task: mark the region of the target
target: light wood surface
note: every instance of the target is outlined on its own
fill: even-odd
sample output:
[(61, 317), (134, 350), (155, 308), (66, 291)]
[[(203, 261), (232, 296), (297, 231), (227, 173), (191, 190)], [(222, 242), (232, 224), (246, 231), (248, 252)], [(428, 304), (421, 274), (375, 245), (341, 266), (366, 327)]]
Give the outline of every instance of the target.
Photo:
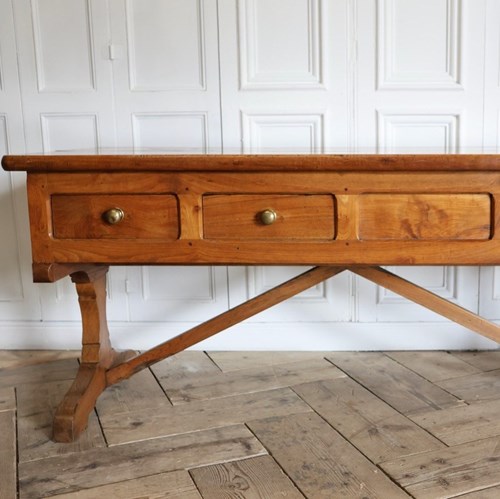
[(360, 196), (359, 207), (359, 239), (367, 241), (372, 240), (484, 240), (490, 239), (491, 233), (492, 198), (487, 194), (456, 194), (452, 195), (436, 194), (368, 194)]
[[(175, 196), (167, 194), (136, 194), (132, 195), (114, 194), (112, 195), (55, 195), (51, 197), (51, 204), (53, 231), (53, 236), (57, 239), (125, 239), (129, 238), (148, 239), (161, 239), (174, 240), (179, 237), (179, 228), (177, 200)], [(123, 220), (113, 225), (106, 222), (103, 217), (107, 211), (119, 207), (123, 212)]]
[(243, 497), (247, 499), (258, 499), (262, 498), (273, 499), (303, 499), (304, 497), (270, 456), (263, 456), (234, 462), (226, 463), (199, 468), (192, 470), (191, 474), (204, 499), (214, 499)]
[[(0, 414), (1, 447), (0, 496), (14, 499), (18, 488), (20, 498), (65, 497), (71, 498), (120, 497), (135, 499), (146, 497), (264, 499), (283, 497), (327, 498), (364, 497), (390, 499), (398, 497), (496, 499), (500, 475), (498, 411), (500, 407), (500, 390), (490, 388), (500, 380), (500, 369), (493, 369), (494, 352), (396, 352), (378, 353), (214, 352), (189, 351), (155, 365), (155, 370), (171, 377), (180, 386), (195, 385), (204, 371), (211, 377), (210, 386), (227, 384), (227, 375), (234, 375), (232, 391), (241, 394), (187, 401), (172, 407), (166, 395), (159, 396), (149, 369), (119, 387), (92, 416), (90, 430), (73, 444), (59, 444), (50, 440), (49, 414), (71, 382), (72, 372), (66, 371), (68, 379), (42, 383), (40, 373), (63, 373), (67, 361), (47, 352), (48, 362), (28, 371), (24, 356), (18, 353), (20, 367), (14, 366), (11, 355), (0, 355), (0, 381), (5, 376), (15, 383), (0, 392), (9, 405)], [(238, 373), (276, 368), (295, 364), (297, 376), (285, 378), (290, 385), (277, 389), (263, 383), (260, 391), (249, 392), (245, 377), (236, 377)], [(458, 396), (466, 385), (490, 397), (486, 400), (472, 398), (464, 403)], [(315, 358), (323, 378), (303, 383), (299, 365), (304, 367), (306, 380)], [(149, 406), (141, 408), (131, 403), (142, 386), (152, 397)], [(331, 378), (322, 366), (326, 355), (333, 370), (342, 369), (346, 376)], [(438, 384), (446, 383), (446, 394), (459, 405), (448, 405)], [(413, 353), (424, 363), (419, 374)], [(439, 369), (429, 369), (431, 360)], [(165, 376), (162, 385), (169, 386)], [(464, 368), (460, 376), (457, 366)]]
[(16, 443), (16, 419), (14, 410), (0, 411), (0, 438), (1, 442), (0, 449), (0, 497), (5, 498), (15, 498), (17, 494), (17, 477), (16, 454), (17, 450)]
[[(248, 240), (257, 239), (265, 241), (270, 239), (323, 240), (333, 240), (335, 236), (335, 210), (334, 197), (330, 195), (234, 195), (208, 195), (203, 197), (203, 232), (205, 239), (237, 239)], [(262, 213), (267, 210), (272, 210), (276, 216), (276, 220), (270, 225), (264, 225), (260, 219)]]

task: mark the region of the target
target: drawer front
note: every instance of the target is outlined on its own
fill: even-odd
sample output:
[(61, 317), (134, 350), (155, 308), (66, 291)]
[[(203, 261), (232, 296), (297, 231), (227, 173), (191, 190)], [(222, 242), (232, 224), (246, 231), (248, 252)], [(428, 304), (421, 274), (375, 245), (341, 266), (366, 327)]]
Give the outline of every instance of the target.
[(254, 240), (258, 239), (309, 240), (331, 240), (335, 238), (335, 198), (330, 195), (263, 195), (237, 194), (217, 195), (204, 195), (203, 202), (203, 226), (205, 239), (231, 239)]
[(53, 195), (51, 199), (53, 238), (60, 239), (158, 239), (174, 240), (179, 237), (179, 220), (178, 205), (176, 196), (169, 194), (127, 194), (106, 195), (96, 194), (94, 195)]
[(358, 232), (360, 240), (488, 240), (492, 234), (492, 200), (488, 194), (366, 194), (359, 197), (359, 227)]

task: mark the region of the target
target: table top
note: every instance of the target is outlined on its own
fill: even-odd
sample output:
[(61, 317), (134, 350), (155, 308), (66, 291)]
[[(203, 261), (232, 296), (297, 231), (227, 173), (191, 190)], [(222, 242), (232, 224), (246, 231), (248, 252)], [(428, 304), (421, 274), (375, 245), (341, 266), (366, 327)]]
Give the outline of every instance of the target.
[(369, 171), (500, 171), (500, 154), (496, 148), (470, 148), (457, 153), (446, 153), (423, 149), (411, 152), (400, 150), (396, 153), (383, 153), (368, 149), (315, 151), (304, 151), (287, 149), (267, 151), (256, 153), (243, 153), (230, 150), (223, 153), (218, 150), (182, 149), (122, 149), (76, 150), (35, 154), (7, 155), (2, 158), (2, 167), (8, 171), (49, 172), (116, 172), (175, 171)]

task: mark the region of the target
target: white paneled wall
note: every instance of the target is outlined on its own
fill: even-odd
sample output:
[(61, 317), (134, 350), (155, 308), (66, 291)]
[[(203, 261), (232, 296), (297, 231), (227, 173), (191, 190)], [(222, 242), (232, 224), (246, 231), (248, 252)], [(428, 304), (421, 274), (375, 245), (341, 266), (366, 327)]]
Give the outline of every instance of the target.
[[(390, 152), (401, 150), (459, 152), (469, 147), (500, 146), (500, 0), (0, 0), (0, 154), (113, 147), (164, 148), (251, 152), (352, 150), (358, 148)], [(472, 348), (497, 346), (385, 290), (344, 273), (202, 344), (203, 348), (234, 349), (339, 349)], [(292, 267), (116, 267), (109, 273), (109, 315), (114, 343), (119, 348), (145, 348), (264, 291), (304, 269)], [(76, 295), (68, 278), (54, 285), (34, 285), (31, 281), (28, 226), (23, 175), (12, 175), (0, 173), (0, 348), (78, 347), (80, 326)], [(500, 320), (500, 272), (495, 268), (405, 267), (392, 270), (467, 308)]]

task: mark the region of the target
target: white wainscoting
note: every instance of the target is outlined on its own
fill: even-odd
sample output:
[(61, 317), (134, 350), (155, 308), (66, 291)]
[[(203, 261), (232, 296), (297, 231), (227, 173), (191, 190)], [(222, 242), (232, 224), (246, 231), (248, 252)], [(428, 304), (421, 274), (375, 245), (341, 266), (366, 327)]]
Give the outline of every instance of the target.
[[(263, 152), (278, 148), (322, 151), (364, 148), (387, 152), (431, 149), (455, 153), (471, 147), (500, 145), (500, 2), (494, 0), (148, 0), (0, 0), (0, 154), (109, 147), (168, 148), (197, 148), (207, 151)], [(227, 349), (359, 350), (364, 349), (493, 348), (497, 345), (412, 303), (346, 272), (203, 343), (200, 348)], [(118, 348), (148, 348), (305, 270), (297, 267), (115, 267), (108, 276), (108, 310), (113, 340)], [(68, 278), (54, 285), (32, 283), (24, 174), (0, 173), (0, 348), (77, 348), (80, 340), (79, 311), (74, 288)], [(398, 267), (391, 270), (475, 312), (500, 321), (500, 273), (497, 268), (455, 267)]]

